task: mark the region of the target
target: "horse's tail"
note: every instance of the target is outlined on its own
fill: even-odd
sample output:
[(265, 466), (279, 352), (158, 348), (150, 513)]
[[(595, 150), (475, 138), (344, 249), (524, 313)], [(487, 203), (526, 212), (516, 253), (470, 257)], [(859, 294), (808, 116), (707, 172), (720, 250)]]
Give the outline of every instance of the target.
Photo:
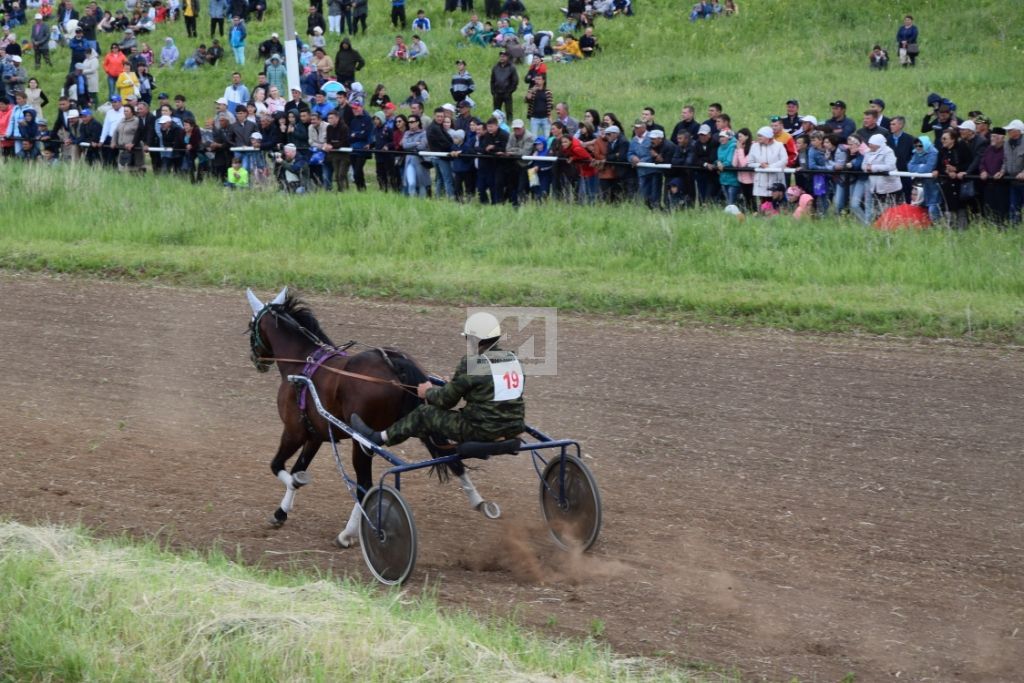
[[(423, 382), (428, 381), (428, 374), (414, 359), (403, 352), (392, 348), (381, 349), (382, 355), (387, 363), (392, 367), (400, 383), (407, 386), (399, 408), (399, 419), (406, 416), (422, 404), (415, 391), (408, 388), (417, 386)], [(434, 458), (452, 454), (452, 450), (445, 450), (445, 439), (438, 435), (431, 435), (421, 440), (425, 446)], [(460, 461), (446, 465), (435, 465), (431, 467), (432, 474), (436, 475), (441, 484), (449, 480), (449, 469), (459, 476), (465, 472), (464, 467)]]

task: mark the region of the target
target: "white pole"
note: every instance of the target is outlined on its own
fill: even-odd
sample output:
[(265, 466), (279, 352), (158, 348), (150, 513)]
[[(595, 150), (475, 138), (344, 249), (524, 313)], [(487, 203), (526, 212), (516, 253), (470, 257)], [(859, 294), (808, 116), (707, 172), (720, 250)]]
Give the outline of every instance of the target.
[(295, 31), (294, 8), (293, 0), (282, 0), (283, 28), (284, 33), (285, 57), (289, 91), (289, 95), (293, 89), (302, 89), (299, 75), (299, 62)]

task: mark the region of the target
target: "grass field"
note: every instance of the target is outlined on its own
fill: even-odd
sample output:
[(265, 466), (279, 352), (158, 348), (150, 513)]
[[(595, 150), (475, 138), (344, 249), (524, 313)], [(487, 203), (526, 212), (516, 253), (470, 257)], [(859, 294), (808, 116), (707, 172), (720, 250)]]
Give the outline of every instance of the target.
[[(500, 621), (484, 624), (464, 614), (443, 614), (429, 597), (414, 599), (399, 591), (381, 594), (368, 587), (300, 573), (267, 573), (245, 568), (216, 553), (208, 557), (167, 553), (156, 546), (94, 540), (79, 531), (53, 527), (34, 528), (0, 521), (0, 680), (117, 681), (381, 681), (435, 680), (454, 681), (688, 681), (711, 680), (649, 660), (616, 658), (595, 636), (582, 642), (560, 642), (526, 635), (512, 622)], [(713, 681), (736, 680), (716, 673)]]
[(380, 194), (287, 198), (274, 193), (235, 194), (211, 185), (189, 186), (175, 179), (129, 178), (75, 170), (10, 166), (0, 193), (5, 207), (20, 219), (0, 226), (0, 266), (136, 278), (160, 278), (183, 283), (274, 288), (286, 283), (301, 289), (470, 304), (558, 306), (565, 309), (717, 323), (744, 323), (804, 330), (857, 331), (1018, 342), (1024, 340), (1024, 264), (1021, 232), (975, 229), (963, 234), (942, 231), (886, 233), (847, 222), (734, 221), (714, 212), (691, 212), (684, 216), (656, 214), (634, 207), (577, 208), (553, 205), (523, 208), (466, 206), (403, 198), (382, 202)]

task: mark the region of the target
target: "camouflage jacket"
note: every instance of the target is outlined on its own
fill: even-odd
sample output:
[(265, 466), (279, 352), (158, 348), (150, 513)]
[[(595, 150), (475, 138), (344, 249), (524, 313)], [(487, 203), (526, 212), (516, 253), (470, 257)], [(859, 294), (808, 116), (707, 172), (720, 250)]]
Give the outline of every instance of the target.
[(500, 382), (511, 388), (513, 384), (518, 388), (525, 388), (525, 376), (497, 378), (492, 375), (492, 364), (517, 360), (515, 354), (495, 347), (480, 355), (466, 356), (461, 359), (453, 377), (445, 386), (431, 388), (426, 395), (426, 402), (445, 409), (454, 408), (461, 400), (465, 400), (465, 405), (459, 413), (472, 429), (480, 434), (478, 438), (487, 440), (516, 435), (525, 429), (525, 403), (522, 395), (505, 400), (495, 400), (496, 389)]

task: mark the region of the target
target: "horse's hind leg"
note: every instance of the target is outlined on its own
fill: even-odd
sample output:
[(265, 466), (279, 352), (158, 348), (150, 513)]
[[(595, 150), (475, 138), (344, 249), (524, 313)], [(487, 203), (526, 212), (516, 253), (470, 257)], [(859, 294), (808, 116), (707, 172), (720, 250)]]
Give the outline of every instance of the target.
[(339, 548), (350, 548), (358, 538), (358, 528), (361, 516), (361, 502), (366, 493), (373, 485), (372, 474), (372, 459), (364, 452), (359, 444), (353, 441), (353, 466), (356, 473), (358, 489), (358, 500), (354, 505), (345, 528), (336, 536), (335, 543)]

